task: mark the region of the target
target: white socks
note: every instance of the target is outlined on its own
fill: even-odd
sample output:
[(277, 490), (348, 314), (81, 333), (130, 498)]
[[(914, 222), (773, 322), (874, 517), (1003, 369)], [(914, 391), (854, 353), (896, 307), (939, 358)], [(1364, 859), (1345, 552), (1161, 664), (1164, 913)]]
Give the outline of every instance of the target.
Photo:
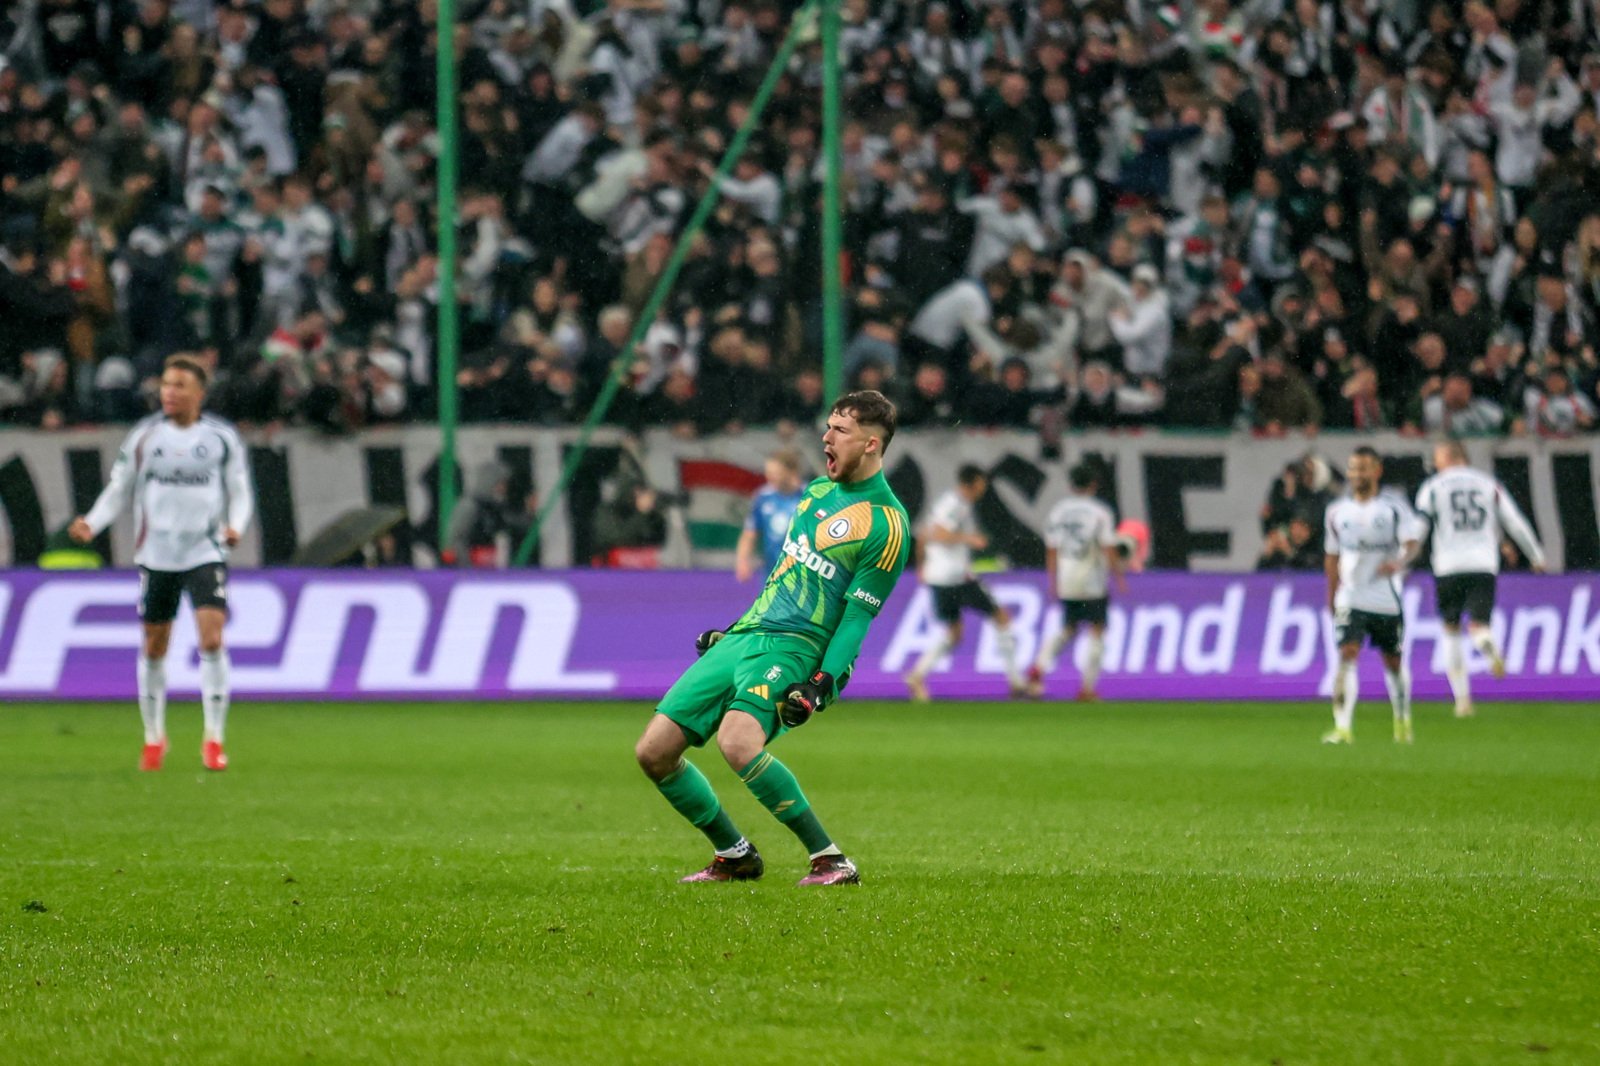
[(731, 847), (726, 849), (715, 849), (715, 854), (719, 857), (730, 859), (742, 858), (752, 850), (752, 846), (746, 838), (741, 837), (739, 841)]
[[(1333, 714), (1336, 730), (1352, 731), (1354, 714), (1359, 695), (1359, 685), (1356, 662), (1341, 661), (1337, 667), (1333, 691)], [(1408, 664), (1402, 660), (1398, 670), (1392, 671), (1385, 664), (1384, 677), (1395, 721), (1409, 723), (1411, 717), (1411, 696), (1412, 680)]]
[[(1096, 687), (1101, 670), (1104, 651), (1104, 636), (1091, 628), (1086, 632), (1086, 654), (1081, 677), (1081, 687), (1092, 692)], [(1059, 656), (1076, 637), (1076, 629), (1064, 628), (1042, 646), (1035, 664), (1041, 675), (1048, 675), (1055, 670)]]
[(1456, 706), (1461, 707), (1469, 705), (1471, 701), (1470, 682), (1459, 632), (1450, 634), (1447, 630), (1445, 635), (1446, 653), (1446, 673)]
[(932, 670), (939, 660), (953, 649), (954, 645), (947, 628), (937, 642), (928, 647), (913, 667), (912, 674), (918, 678), (925, 678)]
[(166, 684), (164, 659), (151, 659), (141, 655), (138, 660), (137, 679), (138, 700), (144, 731), (144, 738), (147, 745), (161, 743), (165, 736)]
[(1408, 666), (1403, 660), (1398, 671), (1392, 673), (1385, 667), (1385, 681), (1395, 721), (1409, 721), (1411, 716), (1411, 675)]
[(1043, 644), (1037, 657), (1035, 665), (1040, 673), (1047, 675), (1054, 671), (1060, 654), (1076, 635), (1074, 630), (1067, 628), (1062, 628), (1051, 639)]
[(1341, 730), (1350, 731), (1353, 727), (1353, 718), (1358, 696), (1359, 687), (1355, 663), (1341, 661), (1338, 667), (1334, 688), (1334, 701), (1333, 712), (1335, 727)]
[(213, 653), (200, 653), (200, 666), (202, 705), (206, 739), (222, 742), (229, 705), (228, 656), (225, 649), (220, 649)]
[(1004, 627), (997, 627), (997, 642), (1004, 660), (1006, 675), (1010, 683), (1014, 686), (1020, 686), (1023, 679), (1016, 662), (1016, 639), (1014, 633), (1008, 625)]
[[(213, 653), (200, 655), (201, 688), (205, 738), (222, 742), (229, 707), (228, 658), (225, 648)], [(137, 679), (139, 705), (146, 745), (161, 743), (166, 735), (165, 724), (167, 697), (165, 660), (148, 658), (141, 655), (138, 662)]]
[(1101, 669), (1103, 654), (1103, 636), (1091, 630), (1087, 638), (1086, 659), (1083, 667), (1081, 688), (1093, 692), (1096, 688)]

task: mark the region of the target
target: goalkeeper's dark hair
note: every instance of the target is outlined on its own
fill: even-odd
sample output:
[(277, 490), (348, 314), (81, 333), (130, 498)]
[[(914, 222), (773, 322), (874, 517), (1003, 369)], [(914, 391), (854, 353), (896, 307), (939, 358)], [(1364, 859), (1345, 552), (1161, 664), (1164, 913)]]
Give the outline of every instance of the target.
[(165, 360), (163, 370), (177, 369), (191, 374), (204, 390), (208, 385), (208, 373), (200, 362), (188, 356), (182, 355), (174, 355)]
[(987, 479), (987, 474), (982, 468), (974, 464), (963, 464), (957, 471), (957, 480), (960, 485), (969, 487), (980, 481)]
[(872, 425), (881, 429), (882, 450), (885, 454), (897, 428), (897, 410), (895, 404), (877, 390), (858, 390), (840, 396), (830, 410), (830, 414), (849, 414), (859, 423)]
[(1352, 453), (1352, 457), (1364, 457), (1381, 464), (1382, 460), (1380, 454), (1372, 447), (1365, 444), (1354, 449)]
[(1100, 474), (1096, 466), (1089, 462), (1080, 462), (1069, 470), (1069, 481), (1072, 487), (1080, 491), (1086, 491), (1098, 485)]

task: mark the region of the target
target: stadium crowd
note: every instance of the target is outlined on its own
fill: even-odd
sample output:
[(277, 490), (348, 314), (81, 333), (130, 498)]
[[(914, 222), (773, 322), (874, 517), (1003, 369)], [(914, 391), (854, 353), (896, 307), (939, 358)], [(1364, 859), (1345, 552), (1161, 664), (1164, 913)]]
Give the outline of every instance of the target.
[[(846, 0), (844, 158), (849, 381), (897, 396), (903, 425), (1038, 425), (1043, 432), (1147, 424), (1278, 433), (1317, 427), (1562, 435), (1592, 431), (1600, 398), (1600, 3), (1467, 0), (1196, 0), (1175, 5), (1064, 0)], [(0, 16), (0, 419), (42, 427), (132, 419), (151, 407), (153, 375), (172, 352), (192, 352), (217, 372), (211, 405), (245, 424), (306, 423), (332, 431), (432, 415), (435, 405), (435, 3), (423, 0), (20, 0)], [(580, 418), (603, 382), (796, 11), (794, 0), (462, 0), (454, 45), (460, 76), (460, 386), (464, 419), (559, 424)], [(820, 47), (810, 37), (788, 69), (663, 312), (652, 324), (611, 418), (690, 434), (814, 417), (821, 409)]]

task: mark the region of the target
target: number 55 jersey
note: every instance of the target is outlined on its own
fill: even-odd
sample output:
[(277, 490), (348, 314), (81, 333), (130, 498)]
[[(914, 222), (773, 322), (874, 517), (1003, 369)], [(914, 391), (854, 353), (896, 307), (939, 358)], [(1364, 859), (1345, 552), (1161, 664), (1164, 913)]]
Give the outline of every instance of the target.
[(1430, 523), (1432, 530), (1432, 567), (1436, 577), (1468, 573), (1499, 573), (1501, 536), (1509, 535), (1533, 564), (1544, 566), (1544, 553), (1530, 526), (1503, 486), (1494, 478), (1474, 468), (1457, 465), (1439, 471), (1422, 484), (1416, 499), (1417, 512)]
[(1073, 495), (1061, 501), (1050, 511), (1045, 528), (1045, 543), (1057, 551), (1055, 582), (1057, 597), (1063, 600), (1097, 600), (1107, 598), (1109, 565), (1104, 549), (1116, 545), (1116, 522), (1111, 510), (1097, 498), (1085, 495)]

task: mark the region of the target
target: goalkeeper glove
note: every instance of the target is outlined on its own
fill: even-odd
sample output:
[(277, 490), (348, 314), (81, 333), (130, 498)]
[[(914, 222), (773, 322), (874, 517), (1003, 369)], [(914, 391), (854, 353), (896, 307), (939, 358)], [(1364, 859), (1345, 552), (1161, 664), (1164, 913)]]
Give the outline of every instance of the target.
[(808, 721), (813, 714), (823, 710), (835, 691), (835, 682), (833, 676), (819, 669), (808, 680), (792, 684), (785, 690), (783, 702), (779, 712), (780, 719), (786, 727), (796, 728)]
[(726, 632), (717, 628), (700, 633), (695, 639), (695, 647), (698, 657), (702, 657), (718, 642), (726, 636)]

